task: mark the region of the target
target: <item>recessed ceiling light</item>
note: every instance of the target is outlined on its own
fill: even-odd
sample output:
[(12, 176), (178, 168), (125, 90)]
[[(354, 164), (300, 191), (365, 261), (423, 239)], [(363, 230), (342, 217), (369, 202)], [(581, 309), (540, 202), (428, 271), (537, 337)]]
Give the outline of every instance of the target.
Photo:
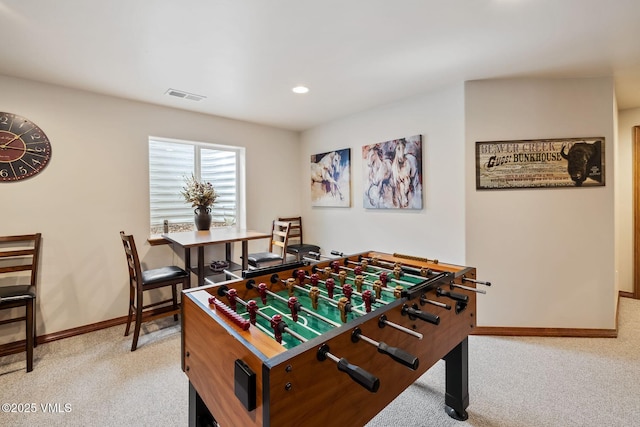
[(292, 91), (295, 93), (300, 94), (304, 94), (308, 92), (309, 92), (309, 88), (308, 88), (304, 86), (297, 86), (292, 89)]

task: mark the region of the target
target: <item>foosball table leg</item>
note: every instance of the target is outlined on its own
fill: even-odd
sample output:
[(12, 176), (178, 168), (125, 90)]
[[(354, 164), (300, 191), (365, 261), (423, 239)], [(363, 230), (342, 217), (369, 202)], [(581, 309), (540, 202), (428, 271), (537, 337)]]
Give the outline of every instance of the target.
[(189, 380), (189, 421), (188, 423), (189, 427), (217, 427), (218, 425), (203, 401)]
[(468, 419), (468, 415), (466, 409), (469, 405), (468, 382), (468, 338), (466, 338), (453, 349), (444, 357), (446, 365), (446, 381), (445, 412), (452, 418), (463, 421)]

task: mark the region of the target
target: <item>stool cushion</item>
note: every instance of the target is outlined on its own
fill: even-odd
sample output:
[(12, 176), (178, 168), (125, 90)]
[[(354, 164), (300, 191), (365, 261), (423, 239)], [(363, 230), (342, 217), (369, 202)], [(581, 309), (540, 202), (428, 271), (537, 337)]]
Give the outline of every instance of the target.
[(179, 279), (188, 276), (187, 272), (181, 268), (176, 266), (168, 266), (155, 269), (147, 270), (142, 272), (142, 281), (144, 285), (154, 284), (152, 283), (159, 282), (174, 279)]
[(299, 253), (306, 254), (310, 252), (320, 252), (320, 247), (316, 245), (308, 244), (293, 244), (287, 246), (287, 250), (289, 253), (293, 253), (297, 254)]
[(253, 253), (247, 258), (249, 265), (256, 267), (260, 266), (258, 265), (264, 266), (265, 264), (278, 263), (282, 263), (282, 257), (275, 253), (269, 252), (261, 252), (257, 253)]
[(9, 298), (12, 300), (19, 299), (15, 297), (24, 297), (24, 299), (35, 298), (36, 296), (34, 287), (30, 285), (14, 285), (10, 286), (4, 286), (0, 287), (0, 303), (3, 298)]

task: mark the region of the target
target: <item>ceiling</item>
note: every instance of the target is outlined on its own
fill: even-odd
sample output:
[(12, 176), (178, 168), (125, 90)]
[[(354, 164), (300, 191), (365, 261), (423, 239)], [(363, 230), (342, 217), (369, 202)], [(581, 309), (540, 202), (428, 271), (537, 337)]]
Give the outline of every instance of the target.
[[(619, 109), (640, 107), (640, 0), (179, 0), (57, 0), (0, 0), (0, 75), (13, 76), (125, 98), (295, 130), (303, 130), (374, 107), (419, 95), (468, 80), (504, 78), (574, 78), (613, 76)], [(165, 95), (169, 88), (204, 96), (199, 102)], [(290, 89), (300, 83), (311, 88), (306, 95), (294, 94)]]

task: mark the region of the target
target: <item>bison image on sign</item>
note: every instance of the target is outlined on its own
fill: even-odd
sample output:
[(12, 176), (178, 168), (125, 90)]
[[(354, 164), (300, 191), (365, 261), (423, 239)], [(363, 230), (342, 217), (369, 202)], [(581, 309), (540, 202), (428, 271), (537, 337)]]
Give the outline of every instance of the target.
[(490, 189), (587, 187), (605, 186), (605, 138), (599, 137), (579, 138), (498, 141), (476, 142), (476, 188), (481, 190)]
[(603, 178), (602, 173), (602, 141), (598, 140), (593, 143), (580, 142), (573, 144), (566, 154), (564, 144), (561, 151), (561, 156), (568, 161), (567, 171), (569, 175), (574, 182), (576, 186), (581, 186), (588, 177), (602, 183)]

